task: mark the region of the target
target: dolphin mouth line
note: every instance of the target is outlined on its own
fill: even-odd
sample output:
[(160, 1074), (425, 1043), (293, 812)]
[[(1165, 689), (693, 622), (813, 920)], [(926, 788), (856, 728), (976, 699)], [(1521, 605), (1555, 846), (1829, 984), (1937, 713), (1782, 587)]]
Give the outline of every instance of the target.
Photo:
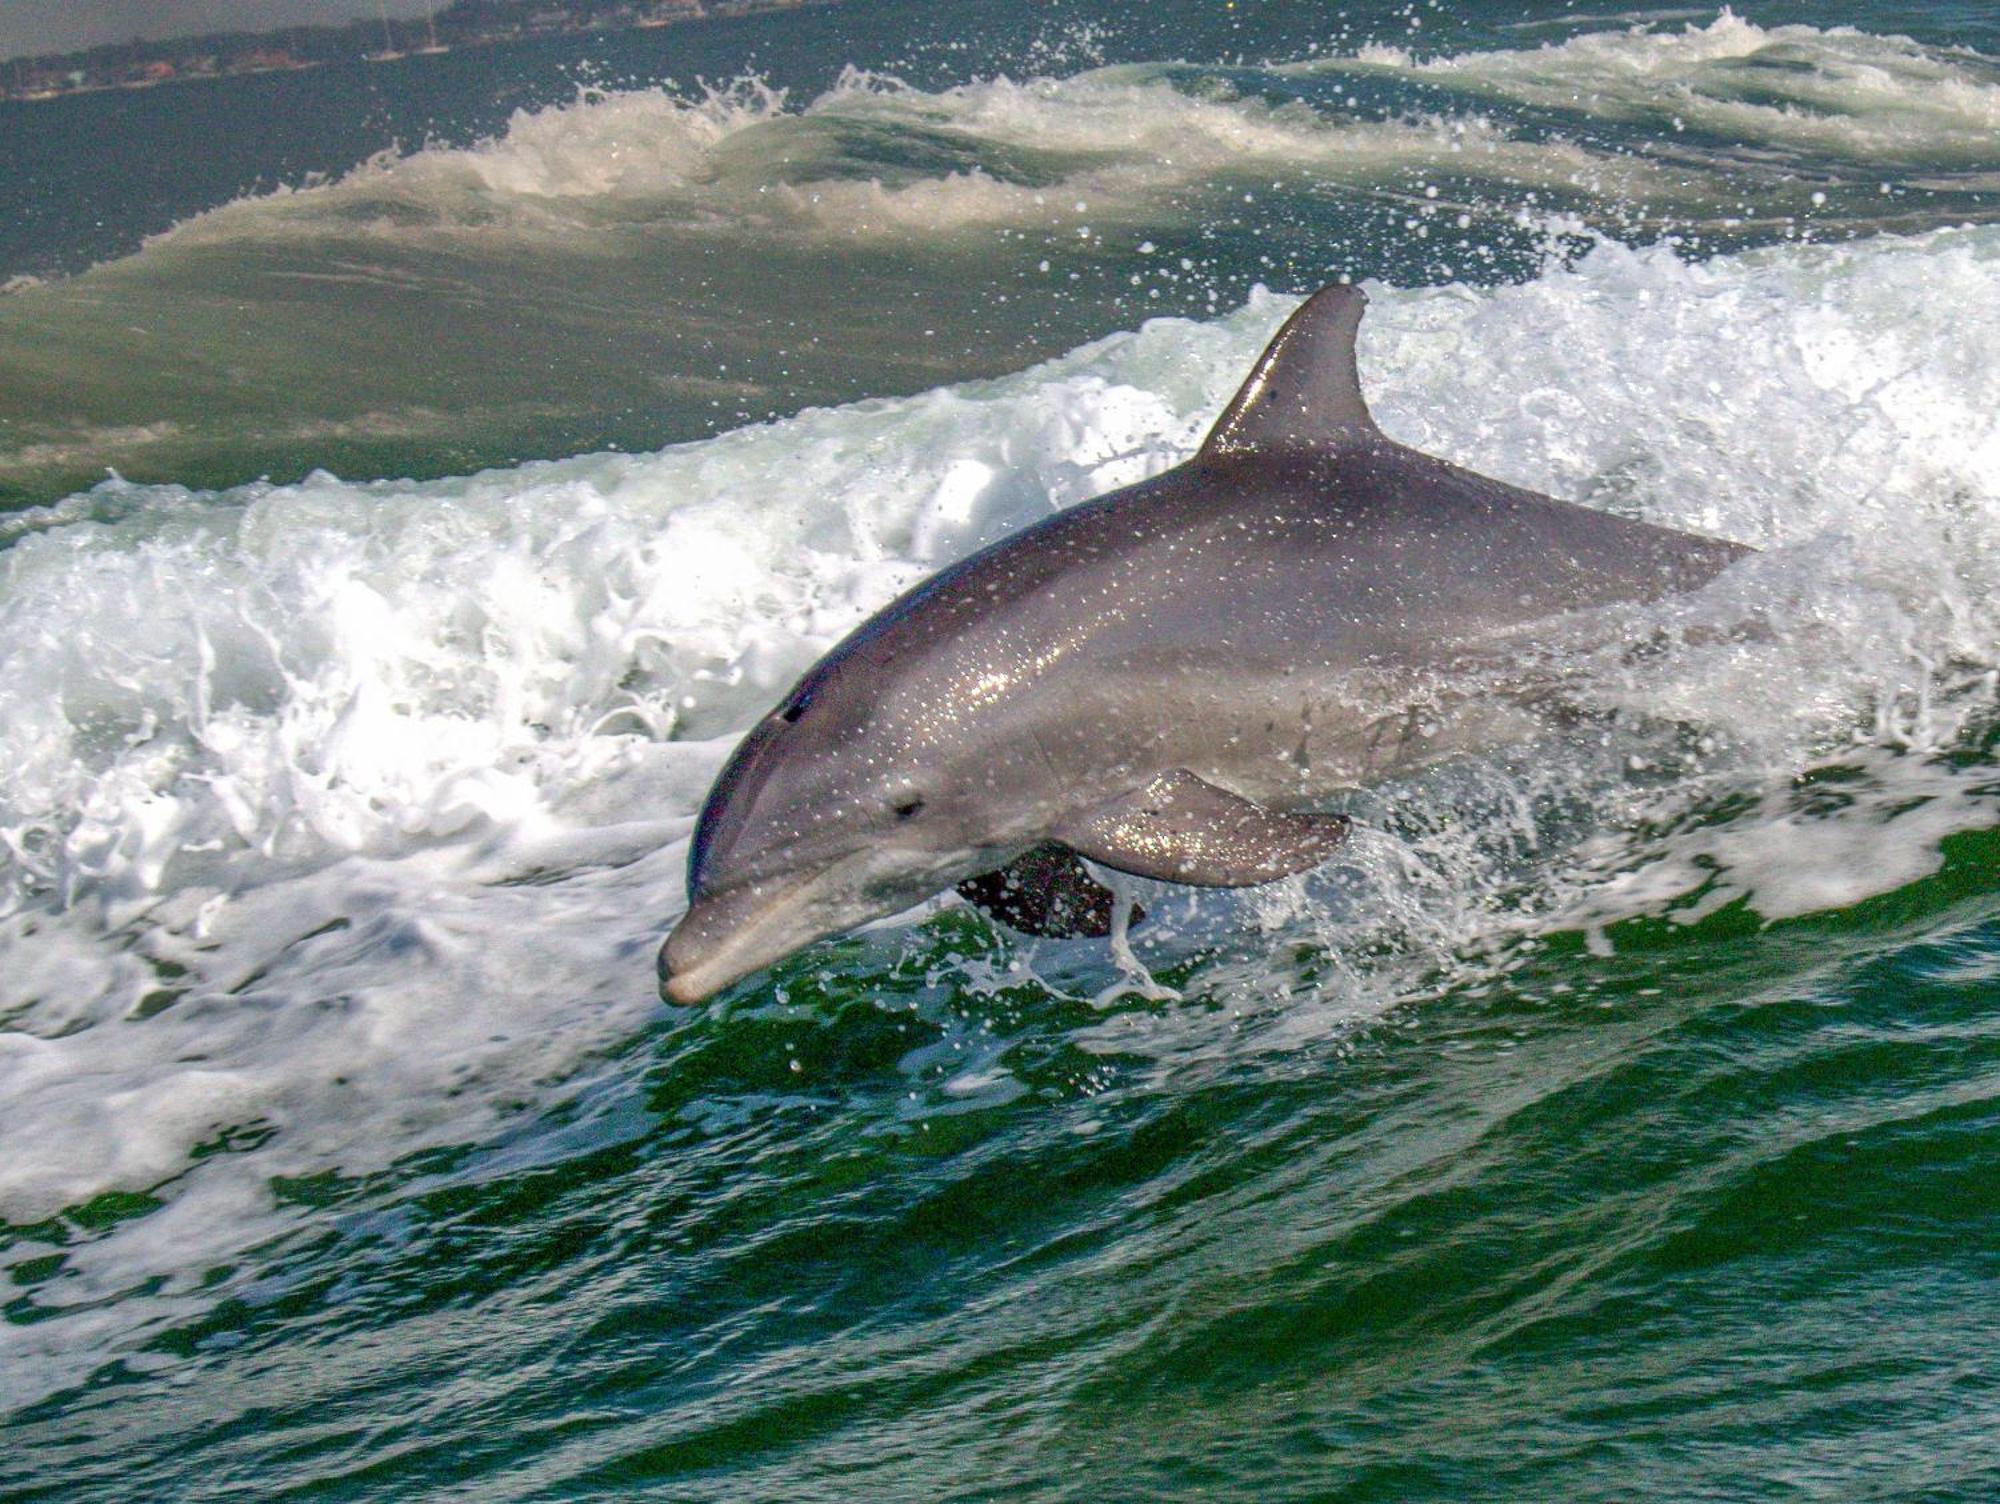
[(910, 912), (971, 873), (988, 871), (1012, 859), (1021, 847), (986, 849), (926, 862), (917, 879), (886, 886), (880, 880), (881, 851), (864, 847), (805, 873), (766, 877), (696, 894), (659, 949), (656, 966), (660, 998), (673, 1005), (693, 1006), (821, 940)]
[(660, 999), (686, 1008), (703, 1001), (783, 955), (781, 938), (770, 933), (776, 919), (793, 910), (795, 897), (810, 885), (810, 877), (750, 882), (694, 895), (661, 946), (656, 971), (660, 977)]
[(705, 976), (703, 967), (672, 969), (667, 961), (667, 948), (663, 944), (657, 964), (660, 997), (664, 1002), (685, 1007), (695, 1006), (714, 996), (746, 973), (719, 977), (712, 980)]
[(804, 926), (782, 922), (805, 907), (796, 901), (815, 885), (811, 877), (790, 880), (752, 882), (696, 895), (661, 945), (656, 964), (661, 1000), (684, 1007), (697, 1004), (821, 935), (800, 933)]
[(882, 888), (877, 870), (881, 853), (863, 847), (806, 872), (766, 876), (695, 895), (660, 947), (656, 967), (662, 1000), (682, 1007), (697, 1004), (815, 942), (903, 912), (956, 880), (958, 863), (927, 869), (917, 887), (906, 891)]

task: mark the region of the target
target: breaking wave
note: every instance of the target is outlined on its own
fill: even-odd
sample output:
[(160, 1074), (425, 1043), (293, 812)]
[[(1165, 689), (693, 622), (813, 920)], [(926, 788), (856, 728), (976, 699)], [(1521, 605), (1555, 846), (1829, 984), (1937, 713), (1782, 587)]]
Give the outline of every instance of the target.
[[(980, 542), (1184, 456), (1293, 299), (1266, 294), (1215, 320), (1160, 319), (1012, 377), (804, 414), (647, 455), (586, 455), (421, 484), (334, 479), (215, 492), (113, 483), (31, 515), (0, 561), (0, 893), (0, 1206), (17, 1260), (64, 1248), (64, 1273), (24, 1297), (52, 1319), (0, 1327), (10, 1384), (73, 1380), (154, 1322), (213, 1298), (202, 1270), (297, 1224), (283, 1185), (376, 1173), (421, 1151), (474, 1141), (571, 1090), (652, 1014), (649, 954), (680, 905), (684, 837), (730, 740), (818, 653), (894, 591)], [(1991, 776), (1966, 752), (1991, 724), (2000, 618), (2000, 231), (1979, 228), (1687, 261), (1612, 244), (1515, 288), (1380, 289), (1363, 335), (1363, 375), (1382, 426), (1400, 439), (1522, 484), (1764, 548), (1681, 614), (1649, 618), (1680, 650), (1601, 665), (1604, 738), (1531, 763), (1496, 758), (1364, 798), (1356, 859), (1328, 877), (1221, 904), (1232, 918), (1218, 958), (1202, 961), (1167, 923), (1154, 943), (1189, 988), (1260, 977), (1280, 1032), (1308, 1026), (1283, 981), (1299, 943), (1404, 959), (1355, 965), (1348, 1002), (1386, 1007), (1471, 951), (1553, 926), (1615, 941), (1630, 918), (1696, 917), (1727, 901), (1776, 917), (1846, 903), (1934, 868), (1951, 832), (1993, 822)], [(981, 941), (967, 967), (1037, 967), (1053, 986), (1103, 965), (1094, 951), (1015, 954)], [(1803, 767), (1841, 768), (1839, 802), (1799, 794)], [(1868, 862), (1824, 861), (1826, 850), (1864, 845)], [(892, 930), (875, 947), (928, 943)]]
[[(1982, 56), (1839, 27), (1759, 26), (1725, 10), (1707, 24), (1590, 33), (1539, 49), (1430, 56), (1385, 44), (1269, 69), (1133, 64), (1021, 81), (1000, 77), (929, 93), (881, 73), (849, 68), (832, 89), (801, 103), (752, 76), (690, 94), (666, 89), (582, 92), (572, 104), (517, 112), (502, 135), (469, 148), (433, 148), (376, 158), (339, 181), (239, 202), (183, 223), (165, 240), (295, 232), (319, 222), (396, 237), (451, 228), (556, 232), (584, 221), (601, 230), (692, 214), (703, 228), (846, 237), (946, 236), (999, 227), (1085, 229), (1094, 221), (1198, 216), (1221, 195), (1286, 177), (1324, 187), (1422, 190), (1439, 173), (1527, 191), (1577, 192), (1698, 214), (1726, 206), (1749, 175), (1768, 194), (1807, 153), (1814, 173), (1786, 203), (1803, 209), (1845, 176), (1878, 193), (1882, 171), (1915, 172), (1933, 189), (1991, 190), (1999, 172), (2000, 68)], [(1641, 122), (1687, 136), (1675, 153), (1591, 133), (1605, 122)], [(1359, 86), (1381, 78), (1426, 84), (1423, 96), (1363, 94)]]

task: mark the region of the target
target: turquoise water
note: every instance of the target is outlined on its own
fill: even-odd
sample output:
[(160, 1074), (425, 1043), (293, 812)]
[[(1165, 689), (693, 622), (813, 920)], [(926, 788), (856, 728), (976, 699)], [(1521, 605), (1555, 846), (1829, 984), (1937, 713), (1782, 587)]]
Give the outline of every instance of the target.
[[(0, 1499), (1966, 1499), (2000, 1493), (2000, 313), (2000, 36), (1986, 7), (1287, 7), (849, 6), (550, 47), (9, 109), (11, 224), (0, 319), (0, 921)], [(897, 590), (985, 540), (1185, 456), (1300, 291), (1343, 272), (1369, 282), (1362, 380), (1391, 435), (1517, 483), (1761, 549), (1695, 598), (1629, 614), (1608, 649), (1550, 639), (1585, 712), (1565, 731), (1354, 795), (1350, 853), (1311, 877), (1237, 895), (1151, 889), (1138, 953), (1174, 999), (1124, 993), (1100, 943), (1025, 942), (950, 904), (814, 948), (692, 1013), (656, 1001), (651, 954), (677, 913), (691, 817), (732, 742), (828, 644)], [(212, 143), (171, 171), (148, 141)], [(267, 130), (278, 89), (316, 104)]]

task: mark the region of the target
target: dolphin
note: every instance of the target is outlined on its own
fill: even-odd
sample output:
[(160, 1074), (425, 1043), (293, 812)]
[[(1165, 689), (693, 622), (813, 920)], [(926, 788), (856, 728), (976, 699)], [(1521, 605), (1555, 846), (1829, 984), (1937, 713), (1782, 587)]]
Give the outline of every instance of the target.
[(1281, 328), (1192, 459), (1155, 477), (1064, 510), (949, 566), (882, 609), (818, 661), (734, 749), (697, 819), (688, 860), (688, 908), (658, 954), (662, 997), (691, 1005), (820, 939), (904, 910), (950, 886), (1010, 927), (1040, 935), (1108, 934), (1122, 915), (1083, 861), (1146, 878), (1217, 888), (1262, 884), (1321, 865), (1347, 836), (1348, 820), (1318, 807), (1339, 791), (1524, 732), (1521, 698), (1456, 688), (1492, 681), (1473, 669), (1519, 652), (1522, 630), (1581, 610), (1694, 590), (1750, 549), (1571, 505), (1476, 474), (1392, 441), (1371, 421), (1359, 383), (1354, 342), (1366, 300), (1359, 288), (1335, 284), (1310, 297)]

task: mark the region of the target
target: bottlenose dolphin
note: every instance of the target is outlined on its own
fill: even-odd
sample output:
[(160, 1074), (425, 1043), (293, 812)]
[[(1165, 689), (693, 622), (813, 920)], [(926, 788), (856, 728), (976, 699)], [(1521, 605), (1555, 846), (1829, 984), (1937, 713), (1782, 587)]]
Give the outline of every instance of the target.
[(733, 751), (696, 822), (688, 866), (689, 908), (659, 952), (662, 996), (691, 1004), (815, 941), (904, 909), (950, 886), (1011, 926), (1040, 934), (1106, 934), (1113, 901), (1079, 859), (1147, 878), (1223, 888), (1264, 883), (1320, 865), (1346, 836), (1346, 819), (1311, 808), (1335, 792), (1518, 732), (1521, 710), (1488, 693), (1453, 694), (1455, 673), (1527, 626), (1595, 605), (1645, 601), (1700, 586), (1748, 549), (1574, 506), (1484, 477), (1393, 442), (1373, 424), (1359, 386), (1354, 344), (1365, 295), (1345, 284), (1317, 292), (1284, 325), (1190, 461), (1062, 512), (953, 564), (882, 609), (823, 657)]

